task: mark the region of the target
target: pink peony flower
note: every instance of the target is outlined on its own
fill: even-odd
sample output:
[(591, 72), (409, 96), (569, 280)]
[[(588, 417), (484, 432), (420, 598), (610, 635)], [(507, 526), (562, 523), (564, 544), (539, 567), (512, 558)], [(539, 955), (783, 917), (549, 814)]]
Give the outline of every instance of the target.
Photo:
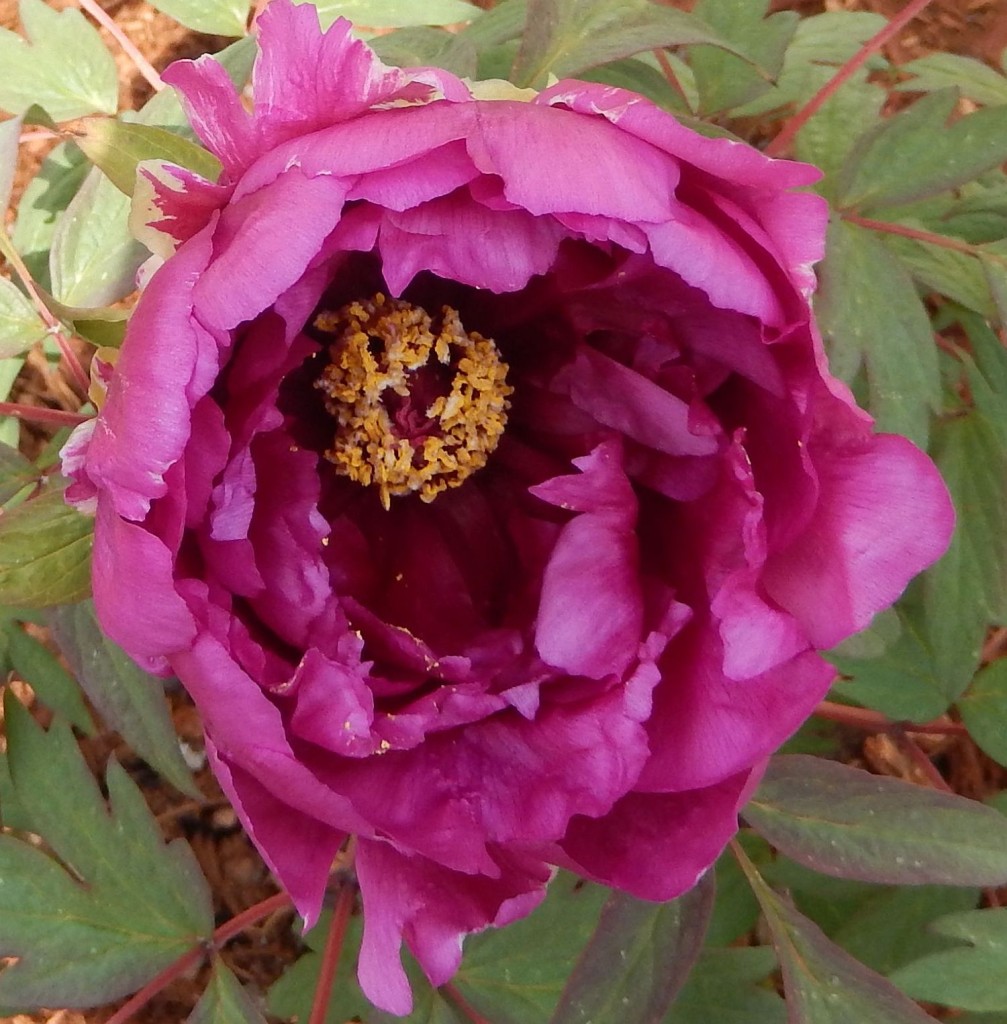
[(388, 69), (339, 22), (322, 36), (313, 8), (276, 0), (262, 18), (251, 114), (213, 60), (175, 63), (165, 77), (183, 93), (194, 127), (225, 167), (218, 185), (166, 166), (142, 178), (155, 217), (139, 229), (163, 258), (137, 306), (100, 415), (67, 445), (71, 499), (96, 511), (94, 597), (103, 628), (146, 668), (178, 674), (203, 714), (212, 764), (253, 840), (309, 922), (317, 917), (334, 854), (352, 832), (366, 918), (358, 976), (369, 998), (391, 1012), (408, 1012), (411, 993), (398, 956), (403, 938), (435, 985), (457, 970), (463, 934), (524, 916), (540, 900), (554, 864), (651, 900), (668, 900), (694, 885), (736, 830), (736, 816), (768, 756), (811, 713), (835, 674), (819, 653), (865, 625), (947, 546), (954, 513), (933, 464), (904, 438), (871, 434), (871, 422), (828, 371), (808, 304), (827, 214), (822, 199), (800, 191), (818, 172), (725, 140), (702, 138), (636, 94), (568, 80), (539, 93), (467, 84), (438, 69)]

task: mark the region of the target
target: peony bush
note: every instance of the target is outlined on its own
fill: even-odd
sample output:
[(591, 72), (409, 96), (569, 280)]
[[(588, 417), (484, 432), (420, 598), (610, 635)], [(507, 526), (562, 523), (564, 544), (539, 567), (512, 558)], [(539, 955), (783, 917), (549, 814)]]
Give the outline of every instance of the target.
[(695, 885), (737, 829), (737, 816), (771, 755), (813, 711), (836, 674), (820, 653), (863, 627), (947, 548), (954, 517), (944, 485), (929, 458), (901, 436), (879, 434), (827, 366), (809, 303), (829, 211), (809, 190), (817, 170), (695, 132), (635, 93), (564, 80), (540, 92), (462, 80), (440, 69), (385, 67), (342, 20), (321, 34), (314, 9), (275, 0), (261, 17), (251, 112), (214, 60), (179, 61), (164, 76), (183, 96), (193, 127), (224, 168), (216, 183), (168, 164), (143, 164), (133, 226), (155, 254), (115, 368), (100, 362), (101, 414), (76, 429), (63, 454), (69, 500), (95, 516), (94, 597), (102, 628), (147, 670), (178, 676), (202, 712), (213, 767), (253, 840), (309, 924), (318, 917), (334, 857), (352, 834), (365, 917), (358, 978), (371, 1001), (396, 1014), (412, 1005), (398, 950), (404, 941), (435, 985), (458, 968), (463, 935), (527, 915), (541, 899), (556, 865), (649, 900), (668, 900)]

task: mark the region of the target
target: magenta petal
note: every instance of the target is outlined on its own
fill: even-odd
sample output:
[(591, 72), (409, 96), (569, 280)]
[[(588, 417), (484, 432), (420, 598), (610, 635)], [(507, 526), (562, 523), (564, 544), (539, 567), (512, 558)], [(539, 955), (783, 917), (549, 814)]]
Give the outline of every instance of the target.
[(547, 663), (571, 673), (597, 679), (627, 670), (642, 638), (643, 610), (639, 574), (639, 556), (635, 532), (636, 498), (621, 465), (621, 451), (617, 444), (605, 443), (585, 458), (574, 460), (582, 474), (555, 478), (530, 490), (543, 500), (581, 512), (562, 529), (545, 570), (535, 635), (536, 648)]
[(213, 327), (229, 330), (257, 315), (300, 279), (325, 238), (339, 221), (346, 186), (327, 175), (309, 179), (292, 169), (258, 192), (230, 205), (221, 219), (214, 237), (214, 258), (195, 286), (194, 295), (204, 322)]
[(745, 771), (705, 788), (679, 793), (632, 793), (623, 798), (604, 819), (575, 818), (560, 846), (580, 872), (647, 900), (667, 901), (694, 887), (736, 832), (738, 809), (747, 796), (749, 772)]
[(346, 838), (345, 834), (296, 809), (264, 788), (257, 780), (238, 766), (220, 757), (212, 740), (207, 738), (206, 749), (214, 774), (231, 802), (249, 836), (261, 852), (270, 869), (290, 896), (307, 929), (311, 928), (318, 919), (334, 859)]
[(162, 541), (144, 528), (117, 515), (107, 495), (102, 494), (98, 500), (93, 567), (93, 588), (96, 611), (103, 630), (136, 660), (154, 671), (164, 672), (164, 657), (189, 646), (196, 635), (196, 624), (188, 608), (173, 586), (172, 554)]
[(767, 592), (798, 619), (817, 648), (828, 648), (868, 624), (875, 613), (893, 603), (913, 576), (934, 562), (947, 548), (954, 526), (954, 510), (944, 484), (931, 461), (907, 439), (893, 435), (879, 435), (860, 449), (812, 454), (820, 483), (819, 504), (811, 524), (788, 548), (768, 560), (764, 577)]
[(402, 1016), (412, 1011), (412, 994), (398, 955), (403, 938), (435, 987), (448, 981), (460, 965), (463, 935), (497, 923), (504, 924), (530, 912), (543, 896), (550, 869), (543, 863), (526, 858), (509, 859), (499, 866), (497, 878), (457, 874), (421, 857), (411, 856), (381, 842), (362, 841), (358, 844), (356, 864), (364, 906), (364, 930), (357, 975), (364, 993), (377, 1007)]

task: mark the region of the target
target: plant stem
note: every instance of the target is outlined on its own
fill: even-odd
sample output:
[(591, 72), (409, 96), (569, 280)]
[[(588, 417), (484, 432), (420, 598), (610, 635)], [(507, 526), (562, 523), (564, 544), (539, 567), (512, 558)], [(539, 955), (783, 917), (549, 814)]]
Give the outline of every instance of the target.
[(165, 86), (158, 72), (147, 60), (136, 46), (123, 32), (115, 22), (99, 5), (95, 0), (77, 0), (81, 8), (88, 12), (96, 21), (106, 29), (132, 61), (140, 73), (157, 93), (163, 90)]
[(0, 402), (0, 415), (13, 416), (28, 421), (74, 427), (86, 421), (92, 417), (67, 411), (8, 402)]
[(313, 998), (308, 1024), (324, 1024), (338, 965), (355, 896), (355, 885), (346, 877), (340, 886), (336, 904), (322, 956), (321, 967)]
[(888, 24), (862, 46), (854, 56), (837, 70), (836, 74), (813, 96), (810, 101), (785, 123), (779, 134), (767, 146), (765, 151), (768, 156), (779, 157), (788, 152), (799, 131), (865, 62), (885, 45), (928, 6), (931, 0), (911, 0)]
[(123, 1004), (105, 1024), (124, 1024), (173, 980), (195, 965), (209, 952), (220, 947), (251, 924), (292, 903), (287, 893), (279, 893), (256, 904), (237, 915), (214, 931), (212, 938), (207, 942), (202, 942), (189, 949)]
[(814, 714), (823, 718), (869, 731), (882, 732), (899, 728), (908, 733), (918, 733), (940, 735), (969, 735), (964, 725), (944, 717), (925, 723), (917, 724), (906, 722), (898, 722), (878, 712), (863, 708), (853, 707), (823, 700), (816, 708)]
[(687, 107), (691, 109), (688, 98), (663, 49), (658, 48), (652, 51), (654, 54), (660, 66), (665, 77), (674, 90), (680, 95), (685, 102)]
[(471, 1007), (458, 990), (452, 983), (448, 983), (440, 987), (440, 990), (453, 1005), (455, 1009), (462, 1013), (472, 1024), (490, 1024), (490, 1022)]
[(985, 251), (980, 247), (959, 239), (893, 222), (882, 221), (843, 211), (842, 216), (845, 221), (879, 232), (897, 235), (972, 256), (988, 258), (1007, 263), (1007, 258), (1001, 254)]

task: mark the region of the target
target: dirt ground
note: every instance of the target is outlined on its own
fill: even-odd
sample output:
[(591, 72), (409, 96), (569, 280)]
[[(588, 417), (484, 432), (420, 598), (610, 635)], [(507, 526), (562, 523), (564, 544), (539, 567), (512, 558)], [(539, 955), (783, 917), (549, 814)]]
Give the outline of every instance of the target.
[[(213, 891), (219, 924), (276, 892), (265, 866), (244, 835), (209, 771), (203, 767), (197, 777), (206, 801), (197, 804), (163, 782), (111, 732), (85, 742), (85, 754), (98, 774), (113, 751), (140, 785), (169, 837), (182, 836), (191, 844)], [(933, 50), (941, 49), (969, 55), (997, 66), (1007, 45), (1007, 0), (937, 0), (888, 47), (887, 56), (898, 64)], [(191, 33), (140, 0), (103, 0), (105, 9), (159, 71), (174, 59), (217, 49), (227, 41)], [(263, 991), (301, 952), (289, 911), (281, 911), (240, 935), (227, 946), (223, 956), (241, 979)], [(958, 791), (976, 797), (1004, 787), (1004, 773), (964, 738), (945, 739), (938, 751), (945, 775)], [(134, 1019), (140, 1024), (178, 1024), (185, 1019), (203, 987), (206, 969), (174, 982)], [(773, 0), (773, 10), (795, 9), (806, 15), (826, 10), (869, 10), (890, 16), (905, 6), (905, 0)], [(916, 770), (892, 741), (876, 736), (858, 745), (857, 755), (877, 771), (912, 778)], [(60, 1010), (0, 1019), (1, 1024), (104, 1024), (115, 1007), (82, 1012)], [(121, 104), (131, 107), (144, 103), (151, 88), (113, 41), (107, 40), (120, 68)], [(199, 717), (181, 692), (169, 695), (178, 735), (193, 749), (201, 748)], [(28, 180), (51, 143), (41, 140), (25, 144), (18, 189)], [(0, 0), (0, 26), (15, 28), (17, 0)], [(657, 0), (675, 6), (690, 9), (694, 0)], [(53, 7), (67, 7), (73, 0), (47, 0)]]

